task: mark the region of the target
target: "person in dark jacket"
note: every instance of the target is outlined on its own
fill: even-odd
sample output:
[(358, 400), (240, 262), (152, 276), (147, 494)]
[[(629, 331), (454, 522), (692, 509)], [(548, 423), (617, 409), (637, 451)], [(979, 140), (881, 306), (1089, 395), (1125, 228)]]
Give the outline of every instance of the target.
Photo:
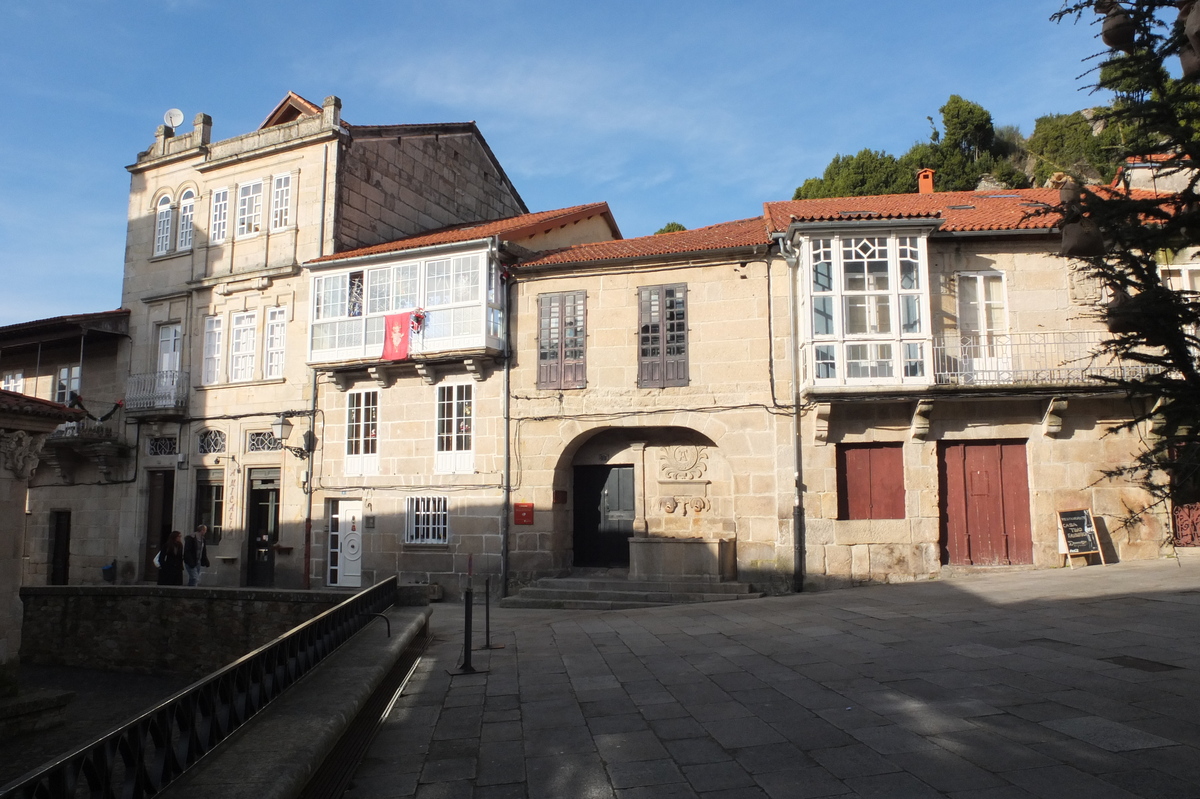
[(202, 524), (197, 527), (195, 532), (184, 539), (184, 545), (183, 560), (188, 578), (187, 586), (197, 586), (200, 579), (201, 569), (210, 566), (206, 550), (206, 542), (207, 526)]
[(158, 558), (159, 566), (158, 585), (174, 585), (179, 586), (183, 584), (183, 570), (184, 566), (182, 532), (173, 530), (169, 538), (160, 551)]

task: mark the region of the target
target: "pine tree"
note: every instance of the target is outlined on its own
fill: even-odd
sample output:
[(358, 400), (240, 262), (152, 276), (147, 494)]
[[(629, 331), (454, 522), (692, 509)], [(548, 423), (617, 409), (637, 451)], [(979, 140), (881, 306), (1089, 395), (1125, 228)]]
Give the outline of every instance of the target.
[[(1100, 121), (1121, 133), (1110, 140), (1120, 157), (1157, 161), (1161, 174), (1173, 175), (1183, 187), (1177, 192), (1158, 194), (1085, 185), (1083, 174), (1063, 192), (1064, 255), (1084, 254), (1073, 267), (1108, 287), (1108, 301), (1096, 308), (1111, 332), (1100, 353), (1133, 364), (1124, 379), (1111, 381), (1134, 399), (1135, 417), (1123, 427), (1152, 431), (1135, 461), (1109, 471), (1139, 481), (1160, 500), (1195, 501), (1200, 483), (1200, 372), (1196, 358), (1200, 350), (1200, 294), (1174, 280), (1168, 272), (1171, 262), (1193, 257), (1200, 242), (1200, 197), (1197, 190), (1200, 160), (1200, 92), (1192, 81), (1200, 74), (1199, 42), (1190, 42), (1184, 29), (1190, 13), (1197, 16), (1196, 32), (1200, 35), (1200, 4), (1167, 0), (1136, 0), (1120, 5), (1110, 0), (1089, 0), (1067, 3), (1052, 19), (1090, 22), (1094, 11), (1103, 15), (1104, 42), (1112, 48), (1095, 56), (1095, 88), (1114, 93), (1114, 103), (1098, 112)], [(1081, 249), (1072, 249), (1071, 235), (1091, 226), (1101, 233)], [(1170, 70), (1178, 71), (1182, 60), (1185, 80), (1171, 78)]]

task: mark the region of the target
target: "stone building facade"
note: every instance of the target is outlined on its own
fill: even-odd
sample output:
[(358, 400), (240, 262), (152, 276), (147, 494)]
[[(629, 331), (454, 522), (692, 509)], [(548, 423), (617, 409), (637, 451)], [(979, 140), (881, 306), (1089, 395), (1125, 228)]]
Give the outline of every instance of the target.
[[(213, 143), (205, 114), (183, 136), (163, 127), (133, 165), (122, 312), (0, 329), (0, 366), (48, 376), (38, 355), (80, 345), (86, 363), (108, 364), (109, 378), (84, 377), (80, 393), (90, 414), (114, 406), (111, 441), (75, 440), (56, 449), (36, 478), (30, 525), (39, 532), (25, 581), (53, 582), (52, 527), (71, 518), (71, 582), (92, 582), (113, 558), (122, 582), (154, 579), (153, 556), (169, 531), (210, 527), (208, 585), (355, 588), (397, 573), (403, 582), (436, 583), (454, 597), (473, 576), (492, 576), (496, 592), (583, 566), (628, 567), (631, 577), (669, 577), (685, 567), (773, 592), (935, 578), (945, 568), (1060, 564), (1057, 512), (1087, 507), (1111, 558), (1157, 557), (1170, 546), (1167, 518), (1154, 512), (1125, 527), (1126, 508), (1148, 504), (1144, 491), (1102, 476), (1136, 450), (1141, 431), (1108, 432), (1131, 417), (1130, 403), (1102, 383), (1126, 365), (1092, 357), (1105, 334), (1091, 310), (1101, 288), (1076, 278), (1061, 257), (1051, 191), (927, 192), (921, 194), (766, 203), (762, 217), (627, 241), (604, 203), (530, 213), (473, 124), (360, 126), (345, 124), (333, 96), (319, 106), (289, 94), (255, 132)], [(1200, 285), (1186, 265), (1175, 269), (1182, 286)], [(43, 396), (60, 388), (48, 377), (33, 388)]]
[(1171, 547), (1167, 515), (1157, 507), (1127, 526), (1129, 511), (1154, 505), (1145, 490), (1103, 473), (1130, 460), (1148, 430), (1113, 430), (1132, 418), (1131, 401), (1102, 382), (1131, 367), (1094, 354), (1106, 334), (1095, 308), (1102, 288), (1076, 276), (1068, 260), (1056, 255), (1060, 242), (1055, 217), (1036, 213), (1058, 202), (1052, 190), (1009, 190), (845, 198), (767, 204), (767, 217), (796, 273), (801, 473), (803, 492), (806, 586), (819, 587), (935, 578), (943, 568), (1027, 565), (1043, 568), (1062, 566), (1057, 512), (1085, 508), (1093, 514), (1109, 559), (1157, 557)]
[(77, 423), (83, 416), (82, 411), (0, 389), (0, 697), (14, 695), (17, 689), (16, 674), (20, 649), (22, 621), (22, 606), (19, 594), (26, 555), (25, 546), (29, 537), (26, 529), (30, 515), (27, 494), (28, 482), (36, 468), (48, 434), (62, 423)]

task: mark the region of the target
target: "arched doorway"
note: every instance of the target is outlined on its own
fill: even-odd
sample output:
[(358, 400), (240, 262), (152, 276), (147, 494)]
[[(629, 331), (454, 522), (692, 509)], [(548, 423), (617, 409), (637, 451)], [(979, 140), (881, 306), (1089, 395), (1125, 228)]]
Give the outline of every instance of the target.
[(612, 568), (629, 567), (629, 539), (634, 533), (635, 506), (634, 465), (625, 465), (578, 465), (574, 467), (574, 564), (579, 567), (599, 567)]

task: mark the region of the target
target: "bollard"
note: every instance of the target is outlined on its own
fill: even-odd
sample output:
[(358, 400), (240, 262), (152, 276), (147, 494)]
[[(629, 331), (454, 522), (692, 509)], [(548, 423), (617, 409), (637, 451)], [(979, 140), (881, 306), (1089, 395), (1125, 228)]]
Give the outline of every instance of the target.
[(464, 639), (462, 664), (460, 673), (474, 673), (471, 657), (472, 646), (471, 642), (472, 630), (473, 590), (468, 587), (464, 593)]

